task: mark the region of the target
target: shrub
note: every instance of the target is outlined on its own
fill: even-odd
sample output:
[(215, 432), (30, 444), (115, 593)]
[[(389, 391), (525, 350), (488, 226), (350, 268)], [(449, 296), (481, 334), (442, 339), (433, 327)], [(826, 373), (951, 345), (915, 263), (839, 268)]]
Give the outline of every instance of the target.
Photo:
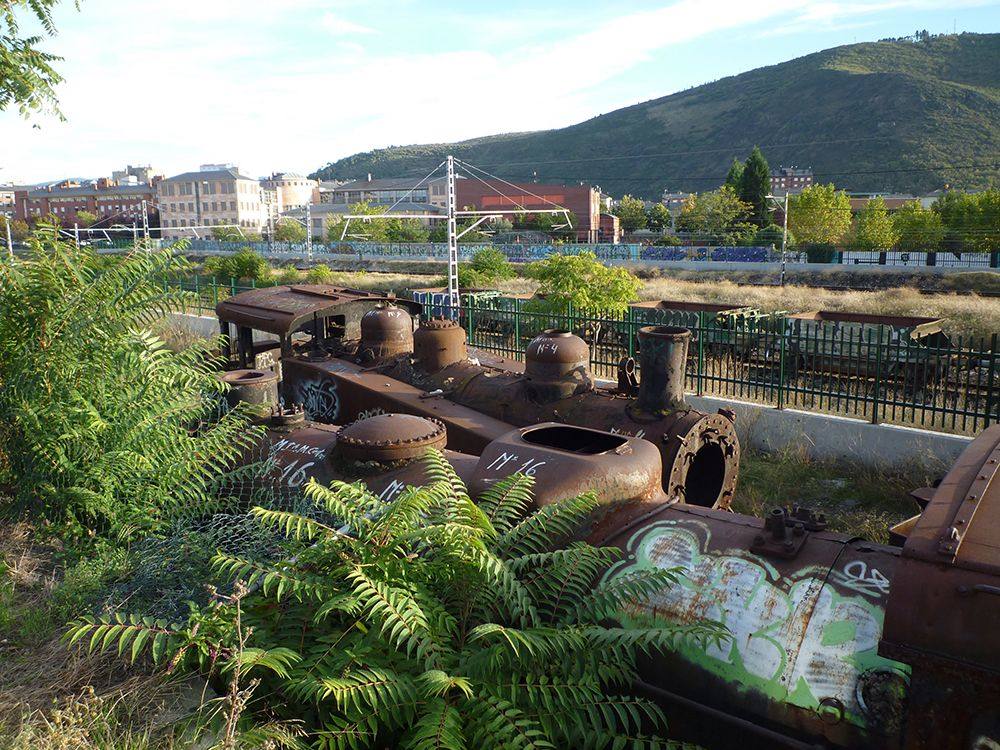
[(255, 508), (257, 521), (287, 538), (284, 560), (267, 565), (219, 554), (215, 564), (220, 573), (239, 578), (233, 597), (221, 597), (204, 609), (194, 608), (188, 623), (180, 627), (142, 618), (82, 619), (71, 626), (67, 639), (137, 657), (148, 651), (159, 664), (215, 669), (230, 680), (229, 694), (241, 694), (235, 678), (261, 681), (269, 708), (280, 716), (305, 718), (323, 747), (483, 748), (550, 747), (659, 747), (663, 741), (644, 733), (664, 730), (663, 715), (652, 702), (627, 695), (636, 676), (636, 651), (674, 647), (685, 639), (721, 641), (719, 628), (703, 624), (623, 628), (606, 624), (624, 604), (675, 582), (675, 570), (642, 570), (603, 582), (600, 575), (622, 555), (619, 550), (570, 541), (599, 504), (592, 494), (566, 500), (528, 514), (532, 478), (517, 474), (493, 485), (475, 504), (442, 454), (431, 452), (427, 458), (432, 485), (407, 489), (386, 503), (356, 484), (335, 483), (328, 488), (311, 482), (305, 490), (317, 508), (306, 515)]
[(527, 275), (539, 282), (538, 294), (540, 298), (531, 301), (531, 307), (552, 314), (566, 314), (571, 304), (574, 310), (612, 313), (625, 311), (629, 303), (637, 299), (641, 281), (625, 268), (606, 266), (590, 251), (577, 254), (554, 254), (543, 260), (532, 263), (528, 266)]
[(270, 267), (267, 261), (258, 253), (248, 248), (244, 248), (230, 255), (222, 256), (210, 256), (202, 263), (202, 271), (207, 275), (213, 276), (220, 280), (228, 281), (230, 279), (245, 280), (253, 280), (257, 282), (263, 282), (270, 278)]
[(306, 279), (309, 283), (319, 284), (326, 283), (330, 283), (336, 278), (336, 274), (325, 264), (318, 264), (307, 270)]
[(210, 423), (221, 388), (212, 368), (212, 342), (205, 342), (174, 353), (148, 329), (170, 309), (179, 309), (187, 299), (182, 293), (162, 291), (161, 276), (186, 272), (189, 264), (170, 250), (131, 253), (113, 265), (102, 264), (94, 252), (62, 240), (49, 228), (32, 238), (30, 258), (0, 261), (0, 415), (0, 497), (4, 490), (20, 505), (44, 517), (70, 522), (78, 533), (106, 532), (125, 536), (161, 525), (174, 510), (208, 504), (214, 479), (249, 439), (246, 420), (237, 412)]

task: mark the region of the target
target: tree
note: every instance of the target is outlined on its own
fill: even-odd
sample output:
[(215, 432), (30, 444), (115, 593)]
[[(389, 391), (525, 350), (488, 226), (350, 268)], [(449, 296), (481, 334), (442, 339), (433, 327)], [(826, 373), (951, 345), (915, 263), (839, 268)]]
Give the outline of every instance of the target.
[(672, 221), (670, 213), (666, 206), (662, 203), (656, 201), (649, 209), (647, 213), (647, 226), (652, 230), (659, 232), (663, 232), (672, 225)]
[(946, 230), (944, 243), (950, 250), (993, 251), (1000, 250), (1000, 189), (994, 188), (978, 193), (967, 193), (956, 191), (948, 191), (935, 202), (932, 208), (935, 214), (939, 215)]
[[(489, 241), (489, 237), (485, 234), (477, 229), (473, 229), (462, 234), (464, 230), (469, 229), (473, 222), (473, 218), (456, 222), (456, 231), (460, 235), (458, 242), (464, 244), (477, 244)], [(428, 237), (428, 241), (440, 243), (447, 242), (447, 222), (443, 221), (438, 221), (430, 231)]]
[(90, 227), (98, 222), (99, 218), (96, 214), (85, 210), (78, 210), (76, 213), (76, 223), (82, 228)]
[(741, 200), (731, 187), (725, 185), (717, 190), (701, 193), (693, 196), (686, 201), (677, 219), (677, 231), (691, 233), (695, 239), (715, 244), (738, 244), (742, 238), (752, 237), (755, 229), (747, 220), (751, 207)]
[(804, 188), (800, 194), (789, 196), (787, 221), (789, 230), (795, 237), (797, 242), (804, 245), (821, 244), (836, 244), (844, 239), (851, 227), (851, 209), (850, 200), (844, 191), (837, 191), (832, 184), (824, 185), (817, 184)]
[(609, 313), (620, 313), (625, 311), (630, 303), (637, 299), (641, 281), (625, 268), (605, 266), (590, 250), (576, 254), (554, 254), (545, 259), (528, 265), (526, 275), (539, 282), (538, 297), (530, 302), (534, 308), (550, 314), (566, 314), (572, 304), (573, 309), (582, 312)]
[(944, 229), (941, 218), (938, 214), (930, 210), (923, 208), (919, 201), (915, 200), (905, 204), (891, 216), (892, 224), (899, 237), (897, 245), (900, 250), (915, 251), (934, 251), (938, 249), (944, 237)]
[(278, 242), (299, 243), (305, 242), (307, 238), (306, 228), (299, 222), (290, 218), (282, 218), (275, 224), (274, 231), (274, 240)]
[[(327, 233), (328, 240), (332, 242), (340, 242), (346, 225), (347, 233), (343, 238), (348, 241), (375, 242), (389, 242), (389, 220), (383, 219), (353, 219), (349, 221), (343, 218), (335, 223), (328, 226)], [(385, 207), (372, 205), (369, 201), (362, 201), (348, 207), (351, 215), (375, 216), (385, 213)]]
[(728, 186), (738, 193), (740, 189), (741, 182), (744, 169), (744, 165), (735, 156), (725, 179), (724, 185)]
[(612, 213), (619, 218), (622, 231), (627, 234), (645, 228), (647, 224), (647, 217), (644, 202), (640, 199), (629, 195), (625, 195), (619, 200), (617, 205), (612, 209)]
[(248, 429), (241, 411), (214, 420), (221, 388), (213, 362), (214, 342), (206, 341), (173, 353), (148, 328), (168, 311), (182, 309), (189, 300), (184, 293), (163, 291), (162, 277), (188, 272), (190, 266), (174, 248), (127, 254), (109, 265), (91, 249), (61, 240), (51, 227), (30, 238), (30, 257), (0, 263), (0, 403), (0, 487), (23, 509), (50, 520), (67, 524), (69, 535), (114, 534), (126, 537), (162, 527), (176, 511), (199, 512), (211, 501), (214, 479), (261, 433)]
[(770, 169), (766, 160), (759, 148), (755, 146), (745, 163), (740, 179), (738, 195), (740, 199), (750, 206), (750, 221), (759, 227), (763, 227), (770, 223), (770, 211), (767, 198), (771, 190), (771, 180)]
[(512, 278), (517, 275), (513, 266), (502, 251), (492, 247), (480, 249), (475, 253), (471, 262), (467, 264), (461, 264), (459, 268), (459, 285), (462, 289), (491, 287), (500, 281)]
[(388, 239), (391, 242), (410, 243), (424, 243), (428, 241), (429, 235), (429, 230), (417, 219), (395, 219), (389, 220), (388, 233)]
[(899, 234), (893, 225), (892, 219), (889, 215), (884, 199), (880, 196), (870, 200), (856, 217), (852, 245), (858, 249), (883, 251), (893, 248), (899, 240)]
[(44, 39), (39, 35), (19, 37), (20, 21), (17, 11), (22, 8), (33, 14), (38, 25), (51, 37), (56, 34), (52, 13), (59, 0), (5, 0), (0, 5), (0, 111), (4, 111), (12, 105), (17, 105), (22, 116), (27, 116), (33, 112), (52, 112), (59, 115), (55, 86), (63, 80), (51, 65), (63, 58), (42, 51), (37, 45)]
[[(202, 669), (229, 681), (241, 674), (277, 716), (303, 720), (307, 740), (325, 748), (476, 749), (665, 747), (656, 733), (666, 729), (660, 709), (649, 699), (627, 695), (638, 676), (637, 652), (724, 645), (720, 626), (697, 621), (679, 626), (659, 621), (622, 628), (612, 622), (628, 604), (677, 583), (676, 569), (644, 569), (603, 580), (600, 575), (623, 556), (621, 551), (572, 541), (600, 505), (590, 493), (529, 512), (533, 479), (517, 474), (497, 482), (473, 502), (461, 480), (438, 451), (427, 455), (428, 487), (409, 487), (385, 502), (356, 483), (334, 482), (327, 488), (311, 480), (304, 492), (313, 507), (300, 513), (256, 507), (251, 514), (262, 532), (281, 537), (282, 558), (269, 563), (217, 553), (213, 566), (223, 580), (237, 580), (235, 597), (219, 597), (203, 609), (194, 606), (187, 622), (178, 626), (139, 617), (82, 618), (70, 626), (67, 639), (135, 659), (149, 655), (158, 664)], [(229, 694), (244, 695), (231, 681)]]
[(16, 219), (12, 220), (5, 216), (0, 215), (0, 245), (5, 245), (7, 238), (7, 227), (9, 223), (10, 233), (12, 241), (20, 242), (26, 239), (30, 233), (30, 229), (26, 222)]

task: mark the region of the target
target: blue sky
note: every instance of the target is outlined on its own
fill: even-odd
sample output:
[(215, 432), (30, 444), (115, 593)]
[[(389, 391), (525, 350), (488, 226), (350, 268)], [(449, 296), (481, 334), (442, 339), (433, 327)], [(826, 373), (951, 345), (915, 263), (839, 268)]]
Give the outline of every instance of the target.
[(127, 163), (148, 163), (170, 175), (207, 162), (233, 162), (255, 177), (271, 171), (311, 171), (334, 158), (389, 145), (448, 141), (502, 132), (558, 127), (702, 83), (838, 45), (909, 34), (915, 30), (1000, 32), (1000, 2), (983, 0), (643, 0), (616, 3), (576, 0), (482, 2), (435, 0), (84, 0), (78, 13), (68, 1), (56, 13), (60, 33), (45, 46), (66, 59), (58, 67), (66, 80), (58, 90), (66, 123), (45, 116), (23, 121), (14, 110), (0, 114), (0, 181), (34, 181), (69, 176), (99, 176)]

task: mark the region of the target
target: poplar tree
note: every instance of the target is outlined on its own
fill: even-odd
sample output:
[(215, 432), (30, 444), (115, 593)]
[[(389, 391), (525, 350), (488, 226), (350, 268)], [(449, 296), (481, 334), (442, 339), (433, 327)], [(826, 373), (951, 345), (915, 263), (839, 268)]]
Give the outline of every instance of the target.
[(744, 165), (740, 180), (738, 193), (740, 199), (751, 206), (750, 217), (751, 222), (760, 227), (766, 226), (770, 221), (770, 211), (767, 204), (767, 197), (770, 192), (771, 183), (769, 166), (759, 147), (755, 146)]

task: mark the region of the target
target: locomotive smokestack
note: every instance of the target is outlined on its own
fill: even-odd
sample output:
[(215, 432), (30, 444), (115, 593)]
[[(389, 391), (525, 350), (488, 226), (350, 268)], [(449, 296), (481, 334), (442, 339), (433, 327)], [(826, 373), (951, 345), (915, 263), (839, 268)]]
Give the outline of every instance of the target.
[(643, 412), (654, 413), (673, 411), (687, 406), (684, 399), (684, 385), (686, 360), (692, 332), (688, 328), (665, 326), (648, 326), (640, 329), (638, 333), (641, 357), (641, 368), (638, 398), (638, 406)]

